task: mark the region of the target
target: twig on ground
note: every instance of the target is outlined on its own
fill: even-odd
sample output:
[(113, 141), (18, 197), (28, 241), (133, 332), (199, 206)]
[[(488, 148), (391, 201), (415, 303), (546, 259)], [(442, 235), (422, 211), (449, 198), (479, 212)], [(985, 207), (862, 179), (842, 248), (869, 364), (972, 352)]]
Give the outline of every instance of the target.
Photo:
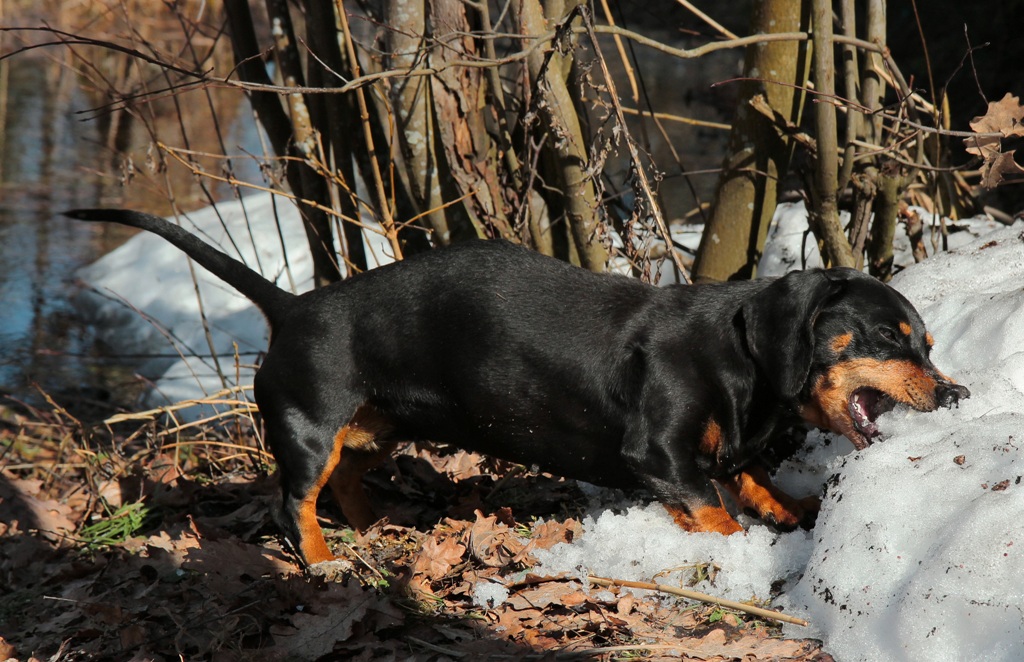
[(690, 590), (659, 584), (604, 578), (588, 575), (588, 581), (599, 586), (613, 587), (617, 586), (650, 590), (666, 593), (723, 607), (761, 617), (808, 627), (809, 623), (805, 620), (779, 612), (758, 607)]

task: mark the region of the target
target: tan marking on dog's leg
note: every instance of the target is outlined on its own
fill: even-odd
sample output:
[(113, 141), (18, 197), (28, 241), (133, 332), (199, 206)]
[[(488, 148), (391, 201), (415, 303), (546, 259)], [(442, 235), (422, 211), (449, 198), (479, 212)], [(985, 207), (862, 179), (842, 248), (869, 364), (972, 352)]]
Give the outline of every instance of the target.
[(818, 508), (818, 500), (813, 497), (801, 500), (796, 499), (774, 486), (768, 473), (763, 467), (751, 467), (720, 481), (734, 497), (740, 507), (754, 512), (763, 520), (774, 523), (785, 528), (796, 528), (810, 511), (816, 512)]
[(329, 480), (340, 460), (344, 437), (343, 430), (335, 436), (331, 452), (320, 474), (314, 484), (304, 497), (299, 506), (297, 516), (297, 526), (300, 538), (299, 543), (299, 551), (307, 564), (313, 564), (324, 561), (329, 561), (335, 558), (328, 548), (322, 531), (317, 521), (316, 514), (317, 499), (323, 487)]
[(382, 438), (392, 432), (392, 426), (381, 413), (370, 405), (359, 407), (348, 424), (339, 431), (336, 440), (344, 449), (336, 469), (330, 477), (329, 484), (337, 504), (350, 525), (361, 533), (366, 530), (378, 519), (362, 485), (362, 477), (366, 472), (380, 464), (397, 444), (390, 442), (382, 442)]
[(363, 405), (358, 408), (349, 423), (342, 429), (346, 431), (343, 442), (346, 449), (374, 451), (378, 449), (377, 442), (392, 432), (393, 428), (384, 416), (376, 409), (369, 405)]
[(362, 479), (366, 472), (374, 468), (387, 458), (397, 444), (393, 442), (387, 442), (381, 445), (374, 441), (374, 450), (354, 450), (347, 447), (337, 468), (329, 479), (329, 484), (336, 502), (350, 525), (361, 534), (374, 524), (378, 518), (362, 484)]
[(741, 527), (725, 508), (719, 495), (719, 506), (701, 505), (692, 508), (676, 505), (663, 504), (666, 510), (670, 514), (677, 525), (689, 532), (715, 532), (724, 535), (729, 535), (742, 531)]

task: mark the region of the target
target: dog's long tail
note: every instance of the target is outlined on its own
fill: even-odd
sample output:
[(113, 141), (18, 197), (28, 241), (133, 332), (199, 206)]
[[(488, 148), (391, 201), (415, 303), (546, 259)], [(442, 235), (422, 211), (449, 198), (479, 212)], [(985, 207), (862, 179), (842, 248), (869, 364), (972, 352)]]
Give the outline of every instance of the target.
[(237, 290), (260, 308), (272, 325), (285, 314), (294, 295), (280, 288), (241, 262), (229, 256), (178, 226), (158, 216), (140, 212), (116, 209), (79, 209), (65, 212), (65, 216), (86, 221), (113, 222), (149, 231), (162, 237), (181, 250), (216, 276)]

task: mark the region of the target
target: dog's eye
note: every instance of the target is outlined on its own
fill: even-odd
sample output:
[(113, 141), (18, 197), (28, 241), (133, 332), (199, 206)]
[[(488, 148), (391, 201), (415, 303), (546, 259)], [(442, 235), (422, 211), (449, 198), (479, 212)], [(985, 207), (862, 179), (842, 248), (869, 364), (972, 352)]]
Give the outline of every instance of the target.
[(893, 343), (899, 343), (898, 333), (893, 329), (887, 326), (883, 326), (879, 328), (879, 332), (882, 337), (886, 340)]

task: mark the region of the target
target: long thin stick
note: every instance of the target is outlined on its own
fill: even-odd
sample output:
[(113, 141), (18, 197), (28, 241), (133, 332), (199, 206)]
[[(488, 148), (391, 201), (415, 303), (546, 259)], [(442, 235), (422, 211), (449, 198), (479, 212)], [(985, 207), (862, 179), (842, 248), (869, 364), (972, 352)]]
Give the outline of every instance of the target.
[(653, 217), (658, 231), (674, 264), (680, 279), (687, 284), (691, 283), (680, 255), (673, 247), (672, 237), (650, 185), (649, 179), (640, 158), (639, 151), (628, 130), (612, 77), (600, 49), (591, 15), (587, 11), (584, 15), (584, 19), (596, 57), (609, 93), (609, 99), (616, 114), (618, 125), (623, 134), (624, 142), (628, 150), (636, 181), (647, 200), (647, 212)]
[[(385, 189), (372, 134), (368, 107), (363, 90), (360, 86), (356, 91), (356, 98), (371, 168), (371, 173), (376, 190), (380, 216), (380, 222), (393, 251), (393, 258), (397, 261), (403, 260), (403, 254), (391, 208)], [(361, 74), (357, 55), (348, 22), (348, 16), (345, 10), (343, 0), (336, 0), (336, 9), (339, 21), (344, 37), (353, 77), (359, 78)]]
[(727, 608), (761, 617), (808, 627), (808, 622), (802, 619), (775, 611), (757, 607), (743, 603), (713, 596), (695, 591), (659, 584), (604, 578), (593, 576), (588, 576), (588, 581), (596, 585), (611, 587), (618, 586), (658, 591)]

